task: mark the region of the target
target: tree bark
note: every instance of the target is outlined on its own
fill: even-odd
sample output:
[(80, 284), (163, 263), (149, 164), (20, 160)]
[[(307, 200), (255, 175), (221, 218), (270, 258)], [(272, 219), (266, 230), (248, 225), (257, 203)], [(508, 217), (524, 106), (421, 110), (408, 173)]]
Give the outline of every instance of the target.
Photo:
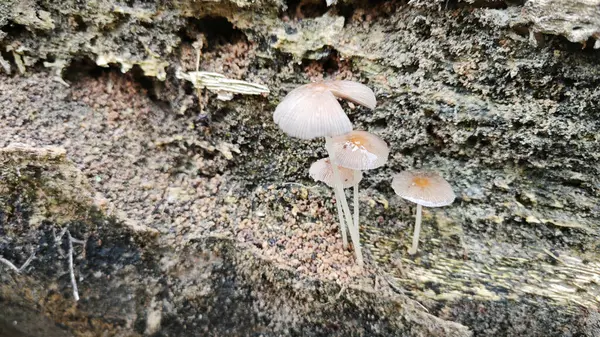
[[(420, 0), (393, 2), (340, 1), (328, 7), (326, 2), (244, 1), (29, 1), (2, 1), (0, 11), (0, 256), (19, 270), (0, 262), (0, 266), (0, 333), (27, 336), (184, 336), (221, 335), (536, 336), (600, 336), (600, 162), (598, 70), (600, 15), (597, 1)], [(319, 141), (305, 142), (283, 136), (271, 119), (276, 105), (292, 88), (310, 81), (330, 78), (359, 80), (374, 89), (379, 103), (374, 111), (341, 103), (355, 126), (384, 137), (392, 149), (388, 165), (365, 175), (361, 188), (361, 240), (364, 244), (365, 271), (354, 270), (351, 251), (341, 253), (330, 189), (314, 187), (307, 174), (311, 162), (327, 155)], [(393, 174), (411, 168), (437, 169), (454, 187), (458, 200), (450, 207), (424, 210), (419, 254), (409, 256), (413, 209), (394, 195), (389, 185)], [(73, 237), (73, 273), (81, 300), (74, 302), (65, 230)]]

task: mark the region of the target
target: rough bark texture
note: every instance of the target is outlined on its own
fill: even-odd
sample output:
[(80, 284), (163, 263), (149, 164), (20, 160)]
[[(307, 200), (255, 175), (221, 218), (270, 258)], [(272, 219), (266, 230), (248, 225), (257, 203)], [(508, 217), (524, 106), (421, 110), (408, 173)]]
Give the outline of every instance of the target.
[[(320, 1), (64, 1), (0, 1), (0, 257), (0, 336), (223, 336), (227, 335), (510, 336), (600, 336), (600, 99), (599, 2), (594, 0), (556, 1), (417, 0), (393, 2), (340, 1), (331, 7)], [(366, 173), (362, 188), (361, 238), (365, 245), (366, 269), (361, 271), (352, 266), (351, 252), (340, 253), (332, 192), (309, 181), (308, 166), (325, 155), (322, 141), (303, 142), (285, 137), (272, 122), (272, 111), (283, 96), (297, 85), (321, 78), (355, 79), (371, 86), (379, 99), (375, 111), (343, 104), (356, 128), (374, 132), (389, 142), (392, 154), (386, 167)], [(413, 208), (393, 195), (389, 176), (402, 170), (422, 167), (439, 170), (452, 184), (459, 198), (452, 207), (426, 210), (419, 255), (408, 256)], [(269, 95), (230, 95), (226, 90), (197, 89), (176, 73), (195, 71), (199, 47), (199, 69), (269, 87)], [(73, 301), (66, 230), (74, 239), (74, 270), (81, 300)]]

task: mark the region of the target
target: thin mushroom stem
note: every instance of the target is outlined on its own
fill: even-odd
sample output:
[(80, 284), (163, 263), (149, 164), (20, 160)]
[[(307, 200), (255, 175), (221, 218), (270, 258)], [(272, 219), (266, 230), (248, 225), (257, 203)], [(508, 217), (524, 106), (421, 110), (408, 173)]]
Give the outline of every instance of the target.
[(338, 199), (341, 203), (343, 211), (345, 215), (346, 223), (348, 227), (355, 252), (356, 257), (356, 261), (359, 266), (363, 266), (363, 258), (360, 245), (360, 240), (357, 228), (353, 225), (352, 214), (350, 211), (343, 188), (340, 173), (338, 167), (333, 158), (329, 152), (331, 138), (326, 136), (326, 149), (330, 155), (330, 160), (334, 177), (334, 183), (335, 189), (337, 193)]
[(360, 171), (356, 170), (354, 172), (354, 180), (355, 182), (353, 187), (354, 203), (353, 207), (354, 209), (354, 218), (353, 220), (355, 229), (357, 233), (356, 235), (358, 235), (359, 229), (359, 186), (358, 186), (360, 178)]
[(343, 241), (343, 248), (346, 249), (348, 245), (347, 235), (346, 231), (346, 227), (344, 221), (344, 216), (341, 204), (341, 199), (337, 190), (338, 189), (334, 189), (335, 191), (336, 198), (337, 200), (336, 205), (338, 213), (339, 223)]
[(346, 198), (341, 181), (339, 170), (335, 164), (333, 166), (334, 177), (336, 184), (336, 188), (338, 192), (339, 198), (342, 204), (343, 209), (350, 234), (351, 239), (353, 244), (356, 257), (356, 261), (359, 266), (363, 266), (363, 258), (360, 243), (360, 239), (358, 234), (358, 230), (353, 223), (352, 216)]
[(412, 247), (411, 247), (408, 252), (411, 256), (412, 255), (416, 254), (418, 247), (420, 231), (421, 226), (422, 210), (422, 206), (421, 204), (417, 204), (416, 216), (416, 220), (413, 237), (412, 243)]

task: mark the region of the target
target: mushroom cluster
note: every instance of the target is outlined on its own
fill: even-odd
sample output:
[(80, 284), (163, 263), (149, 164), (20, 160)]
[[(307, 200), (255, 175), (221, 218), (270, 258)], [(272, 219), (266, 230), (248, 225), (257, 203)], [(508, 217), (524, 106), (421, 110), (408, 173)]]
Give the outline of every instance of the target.
[[(275, 123), (289, 136), (302, 139), (312, 139), (325, 136), (329, 159), (316, 162), (311, 168), (311, 175), (315, 180), (324, 182), (334, 189), (337, 203), (342, 204), (337, 206), (344, 247), (347, 247), (346, 227), (348, 228), (356, 256), (357, 264), (362, 265), (363, 259), (360, 244), (358, 225), (358, 184), (362, 175), (361, 171), (381, 167), (387, 160), (389, 151), (385, 142), (376, 136), (363, 131), (352, 131), (352, 124), (336, 98), (343, 98), (371, 109), (376, 107), (376, 99), (372, 90), (365, 85), (351, 81), (336, 80), (303, 85), (291, 91), (278, 105), (273, 116)], [(349, 182), (355, 188), (354, 218), (353, 220), (344, 192), (344, 184)]]
[[(385, 141), (377, 136), (365, 131), (353, 131), (353, 126), (337, 99), (345, 99), (372, 109), (376, 107), (376, 99), (372, 90), (363, 84), (351, 81), (334, 80), (303, 85), (291, 91), (278, 105), (273, 116), (275, 122), (284, 133), (291, 137), (307, 140), (316, 138), (325, 137), (328, 158), (320, 159), (311, 165), (309, 173), (314, 180), (325, 183), (334, 190), (341, 234), (344, 248), (348, 247), (347, 228), (350, 235), (358, 266), (363, 264), (359, 233), (359, 183), (362, 178), (362, 171), (379, 168), (388, 161), (389, 149)], [(417, 219), (412, 247), (409, 253), (414, 254), (418, 246), (422, 206), (435, 207), (451, 203), (454, 199), (454, 195), (448, 183), (435, 173), (404, 172), (394, 177), (393, 188), (401, 197), (417, 203)], [(344, 190), (352, 186), (354, 191), (353, 216), (350, 210)], [(446, 189), (441, 192), (435, 189)]]

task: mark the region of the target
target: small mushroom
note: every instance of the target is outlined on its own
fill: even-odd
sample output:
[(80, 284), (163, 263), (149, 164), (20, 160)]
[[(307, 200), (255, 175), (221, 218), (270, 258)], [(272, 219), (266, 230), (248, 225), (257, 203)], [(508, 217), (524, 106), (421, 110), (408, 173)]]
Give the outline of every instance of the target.
[(338, 136), (332, 138), (330, 142), (330, 150), (333, 154), (333, 161), (343, 167), (355, 170), (368, 170), (377, 168), (382, 166), (387, 162), (389, 154), (389, 149), (385, 141), (379, 137), (366, 131), (351, 131), (351, 132)]
[[(342, 167), (352, 170), (356, 176), (360, 175), (362, 178), (362, 170), (368, 170), (377, 168), (382, 166), (387, 162), (389, 154), (389, 149), (386, 143), (381, 138), (366, 131), (352, 131), (344, 135), (333, 137), (329, 143), (329, 152), (332, 156), (333, 162)], [(361, 179), (354, 179), (354, 234), (359, 239), (359, 194), (358, 185)]]
[[(322, 182), (330, 187), (335, 189), (335, 183), (332, 166), (329, 158), (323, 158), (313, 163), (309, 170), (309, 174), (313, 180)], [(362, 174), (359, 170), (358, 175), (355, 175), (355, 171), (342, 167), (338, 167), (343, 188), (348, 188), (353, 186), (362, 179)], [(336, 204), (340, 225), (340, 229), (343, 240), (343, 247), (347, 249), (347, 238), (346, 229), (343, 218), (343, 213), (340, 199)]]
[(396, 194), (405, 199), (413, 202), (417, 204), (416, 219), (412, 245), (408, 252), (412, 255), (417, 252), (421, 223), (422, 206), (431, 207), (440, 207), (449, 205), (455, 200), (455, 195), (449, 183), (440, 175), (436, 172), (430, 171), (420, 170), (418, 171), (405, 171), (398, 174), (393, 177), (392, 186)]

